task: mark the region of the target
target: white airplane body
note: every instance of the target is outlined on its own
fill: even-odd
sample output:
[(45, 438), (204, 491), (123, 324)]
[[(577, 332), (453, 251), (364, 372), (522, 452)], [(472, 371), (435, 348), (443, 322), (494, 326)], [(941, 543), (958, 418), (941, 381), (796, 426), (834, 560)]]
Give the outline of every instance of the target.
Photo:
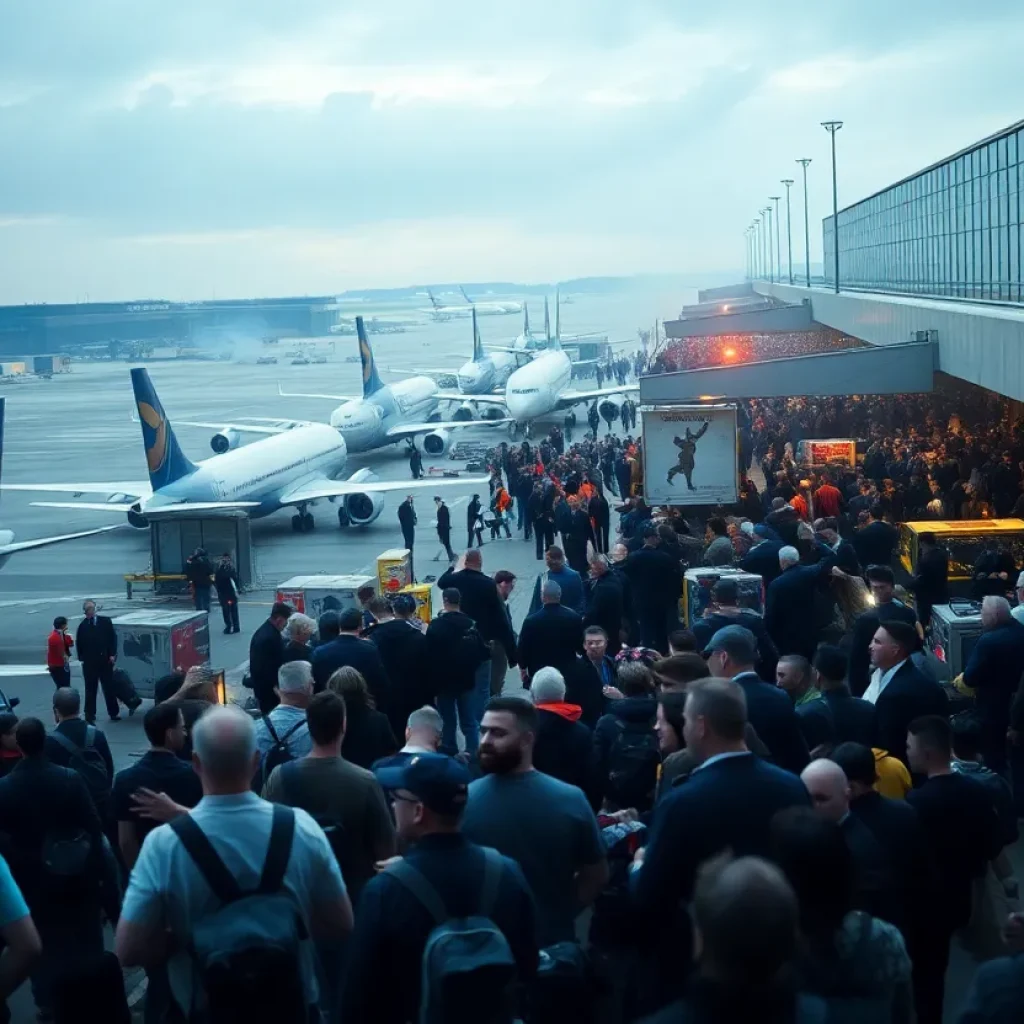
[(434, 320), (441, 321), (471, 317), (475, 308), (477, 315), (481, 316), (517, 314), (523, 310), (523, 304), (515, 301), (499, 301), (473, 302), (466, 294), (464, 290), (460, 288), (467, 305), (448, 305), (440, 303), (428, 289), (427, 293), (432, 307), (419, 309), (418, 312), (429, 314)]
[(342, 500), (338, 520), (343, 524), (367, 525), (381, 514), (384, 493), (454, 483), (485, 484), (486, 477), (465, 480), (379, 481), (370, 469), (362, 469), (347, 480), (335, 479), (346, 468), (347, 448), (344, 435), (326, 424), (279, 420), (279, 425), (250, 428), (266, 437), (250, 445), (227, 451), (194, 465), (183, 454), (145, 369), (133, 369), (131, 373), (149, 472), (149, 481), (2, 485), (6, 490), (106, 494), (104, 502), (50, 501), (32, 503), (44, 507), (96, 510), (124, 513), (133, 526), (144, 527), (152, 520), (226, 511), (243, 511), (255, 519), (289, 506), (298, 509), (292, 521), (294, 530), (312, 529), (313, 517), (306, 509), (320, 500)]
[[(417, 376), (385, 386), (377, 373), (373, 354), (365, 333), (362, 318), (356, 317), (363, 382), (363, 396), (358, 398), (321, 393), (278, 392), (285, 397), (315, 398), (342, 402), (330, 415), (330, 425), (342, 435), (350, 451), (358, 453), (366, 452), (402, 441), (410, 442), (427, 454), (438, 457), (449, 449), (451, 430), (477, 426), (492, 426), (501, 419), (478, 420), (464, 416), (448, 421), (442, 420), (437, 410), (438, 402), (462, 400), (461, 394), (441, 391), (435, 381), (425, 376)], [(232, 428), (244, 430), (243, 424), (232, 424)]]

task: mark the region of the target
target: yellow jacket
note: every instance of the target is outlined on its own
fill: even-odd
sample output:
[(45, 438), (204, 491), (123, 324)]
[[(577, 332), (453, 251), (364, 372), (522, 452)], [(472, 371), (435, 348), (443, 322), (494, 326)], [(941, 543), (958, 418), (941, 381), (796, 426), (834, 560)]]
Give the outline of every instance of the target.
[(883, 796), (893, 799), (904, 799), (912, 787), (911, 777), (905, 765), (897, 758), (892, 756), (885, 750), (878, 748), (872, 748), (875, 759), (877, 778), (873, 788)]

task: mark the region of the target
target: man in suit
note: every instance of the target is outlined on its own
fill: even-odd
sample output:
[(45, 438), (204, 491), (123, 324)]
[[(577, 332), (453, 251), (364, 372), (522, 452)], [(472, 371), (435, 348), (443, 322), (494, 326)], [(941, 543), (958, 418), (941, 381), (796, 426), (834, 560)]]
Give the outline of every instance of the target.
[(871, 676), (870, 644), (881, 620), (900, 620), (912, 626), (917, 622), (916, 612), (895, 599), (895, 577), (892, 569), (887, 565), (873, 565), (868, 567), (865, 574), (874, 603), (872, 607), (863, 613), (855, 620), (850, 648), (849, 677), (850, 691), (858, 697), (867, 689)]
[(876, 501), (869, 509), (869, 524), (854, 534), (853, 543), (862, 566), (881, 565), (890, 565), (898, 539), (898, 531), (890, 524), (884, 521), (884, 506)]
[[(363, 676), (378, 711), (390, 713), (391, 685), (378, 646), (371, 641), (361, 638), (362, 616), (358, 609), (348, 608), (339, 613), (339, 635), (333, 640), (314, 649), (312, 661), (315, 691), (321, 691), (326, 687), (331, 675), (341, 667), (350, 666), (358, 670)], [(410, 681), (409, 687), (419, 690), (420, 686), (413, 686)]]
[(610, 571), (610, 563), (606, 554), (595, 553), (590, 562), (590, 575), (584, 584), (585, 604), (584, 627), (597, 626), (602, 628), (607, 638), (608, 653), (614, 656), (621, 648), (620, 637), (625, 609), (622, 580)]
[(410, 571), (415, 581), (415, 574), (412, 569), (413, 563), (413, 552), (415, 540), (415, 529), (417, 518), (413, 502), (413, 495), (408, 495), (404, 502), (399, 505), (398, 516), (403, 536), (403, 541), (410, 554)]
[(898, 620), (885, 620), (879, 626), (871, 642), (870, 656), (874, 671), (863, 698), (876, 706), (876, 734), (873, 746), (881, 749), (907, 763), (906, 737), (909, 724), (918, 717), (931, 715), (944, 716), (948, 715), (948, 699), (942, 687), (919, 670), (909, 658), (920, 642), (915, 627)]
[(555, 581), (549, 579), (541, 586), (542, 608), (525, 619), (520, 633), (518, 656), (524, 686), (542, 667), (555, 667), (565, 676), (573, 670), (577, 655), (583, 654), (583, 620), (577, 613), (561, 605), (561, 588)]
[(702, 619), (693, 622), (692, 631), (697, 640), (698, 650), (703, 649), (718, 630), (730, 624), (741, 625), (755, 635), (758, 649), (757, 669), (763, 678), (770, 679), (775, 678), (776, 665), (778, 661), (778, 653), (768, 633), (762, 616), (753, 611), (739, 607), (739, 588), (735, 579), (723, 577), (712, 586), (710, 604)]
[[(675, 909), (692, 899), (699, 868), (710, 858), (729, 850), (733, 857), (768, 856), (770, 848), (770, 822), (777, 812), (791, 806), (810, 806), (807, 791), (798, 777), (751, 754), (745, 742), (747, 707), (743, 687), (736, 681), (713, 678), (693, 681), (688, 685), (684, 713), (686, 748), (699, 763), (684, 785), (673, 788), (658, 804), (646, 847), (636, 855), (631, 882), (640, 928), (653, 948), (653, 955), (665, 971), (678, 978), (679, 965), (688, 962), (690, 936), (689, 921)], [(749, 641), (753, 663), (753, 637)], [(788, 707), (788, 698), (778, 693)]]
[(473, 620), (481, 637), (492, 650), (492, 657), (487, 659), (478, 667), (475, 688), (478, 700), (479, 716), (483, 715), (483, 706), (490, 695), (493, 670), (493, 649), (498, 646), (503, 648), (508, 665), (517, 664), (516, 640), (507, 607), (496, 582), (482, 571), (482, 554), (479, 549), (471, 548), (448, 570), (437, 581), (437, 587), (442, 590), (449, 587), (457, 589), (461, 594), (460, 609)]
[(455, 561), (455, 555), (450, 545), (451, 529), (450, 510), (441, 496), (435, 496), (437, 534), (450, 563)]
[(937, 545), (935, 533), (924, 532), (918, 535), (919, 550), (916, 573), (910, 582), (909, 588), (915, 595), (918, 617), (923, 627), (927, 628), (930, 621), (931, 610), (934, 605), (947, 603), (949, 599), (948, 577), (949, 557), (946, 549)]
[(834, 741), (836, 745), (853, 742), (870, 748), (875, 738), (875, 709), (873, 704), (860, 698), (853, 697), (845, 681), (848, 663), (846, 654), (836, 646), (822, 644), (817, 648), (812, 666), (816, 685), (831, 713)]
[(782, 573), (770, 583), (766, 592), (765, 625), (780, 655), (798, 654), (810, 661), (817, 645), (818, 635), (818, 613), (824, 582), (835, 565), (835, 557), (831, 552), (814, 565), (801, 565), (799, 552), (795, 547), (787, 546), (779, 550), (778, 559)]
[(680, 563), (659, 548), (660, 539), (656, 527), (648, 523), (641, 528), (642, 548), (629, 556), (624, 568), (631, 584), (633, 605), (639, 627), (639, 642), (641, 646), (653, 648), (664, 654), (668, 651), (667, 638), (670, 618), (676, 621), (678, 602), (682, 592), (682, 572)]
[(278, 602), (273, 605), (269, 618), (255, 631), (250, 641), (249, 658), (249, 672), (253, 691), (262, 714), (267, 715), (279, 702), (275, 690), (278, 680), (278, 672), (285, 659), (285, 643), (282, 636), (282, 631), (294, 610), (289, 604)]
[(982, 601), (981, 618), (983, 631), (972, 651), (963, 675), (963, 683), (975, 691), (976, 712), (982, 728), (982, 754), (987, 767), (1001, 775), (1006, 768), (1006, 737), (1010, 722), (1010, 707), (1024, 672), (1024, 626), (1015, 620), (1006, 598), (998, 596), (986, 596)]
[(809, 752), (792, 703), (786, 693), (771, 683), (761, 680), (754, 669), (757, 659), (757, 645), (753, 634), (743, 626), (731, 625), (718, 630), (703, 652), (713, 676), (731, 679), (738, 684), (745, 697), (747, 719), (768, 748), (775, 763), (790, 772), (797, 774), (808, 764)]
[(83, 619), (77, 628), (75, 646), (78, 658), (82, 665), (85, 691), (85, 718), (88, 723), (94, 723), (96, 716), (97, 690), (101, 685), (107, 711), (111, 721), (119, 721), (119, 706), (113, 683), (113, 670), (117, 655), (117, 639), (111, 618), (97, 614), (96, 602), (87, 599), (83, 604)]
[(739, 567), (744, 571), (762, 576), (766, 588), (781, 573), (778, 556), (783, 544), (776, 536), (769, 536), (769, 528), (761, 524), (755, 524), (754, 529), (754, 535), (760, 539), (739, 562)]

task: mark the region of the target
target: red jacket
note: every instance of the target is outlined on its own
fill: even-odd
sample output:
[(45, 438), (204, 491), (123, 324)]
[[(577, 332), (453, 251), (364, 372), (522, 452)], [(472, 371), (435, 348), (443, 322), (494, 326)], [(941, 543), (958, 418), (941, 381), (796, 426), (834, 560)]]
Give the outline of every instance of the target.
[(48, 668), (59, 668), (64, 667), (73, 646), (73, 641), (71, 636), (58, 630), (54, 629), (49, 636), (47, 642), (47, 658), (46, 663)]

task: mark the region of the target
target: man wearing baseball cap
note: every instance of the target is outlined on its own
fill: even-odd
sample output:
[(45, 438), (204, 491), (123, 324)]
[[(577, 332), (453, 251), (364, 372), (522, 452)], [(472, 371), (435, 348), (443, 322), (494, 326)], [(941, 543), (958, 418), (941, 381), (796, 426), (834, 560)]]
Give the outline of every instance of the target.
[(461, 832), (460, 824), (467, 800), (470, 775), (463, 763), (444, 755), (429, 753), (379, 767), (375, 774), (382, 787), (392, 795), (398, 839), (405, 856), (380, 865), (380, 872), (363, 890), (344, 991), (342, 1020), (372, 1019), (379, 1024), (399, 1024), (417, 1018), (420, 1003), (422, 958), (427, 939), (436, 926), (449, 918), (486, 917), (503, 933), (515, 960), (520, 983), (532, 980), (538, 963), (533, 896), (518, 865), (513, 860), (469, 841)]
[(751, 631), (740, 625), (727, 625), (714, 634), (703, 652), (712, 676), (731, 678), (743, 689), (746, 699), (748, 720), (762, 741), (767, 745), (777, 765), (796, 774), (800, 773), (809, 761), (809, 753), (792, 702), (786, 694), (774, 684), (761, 680), (755, 669), (758, 653), (756, 638)]

